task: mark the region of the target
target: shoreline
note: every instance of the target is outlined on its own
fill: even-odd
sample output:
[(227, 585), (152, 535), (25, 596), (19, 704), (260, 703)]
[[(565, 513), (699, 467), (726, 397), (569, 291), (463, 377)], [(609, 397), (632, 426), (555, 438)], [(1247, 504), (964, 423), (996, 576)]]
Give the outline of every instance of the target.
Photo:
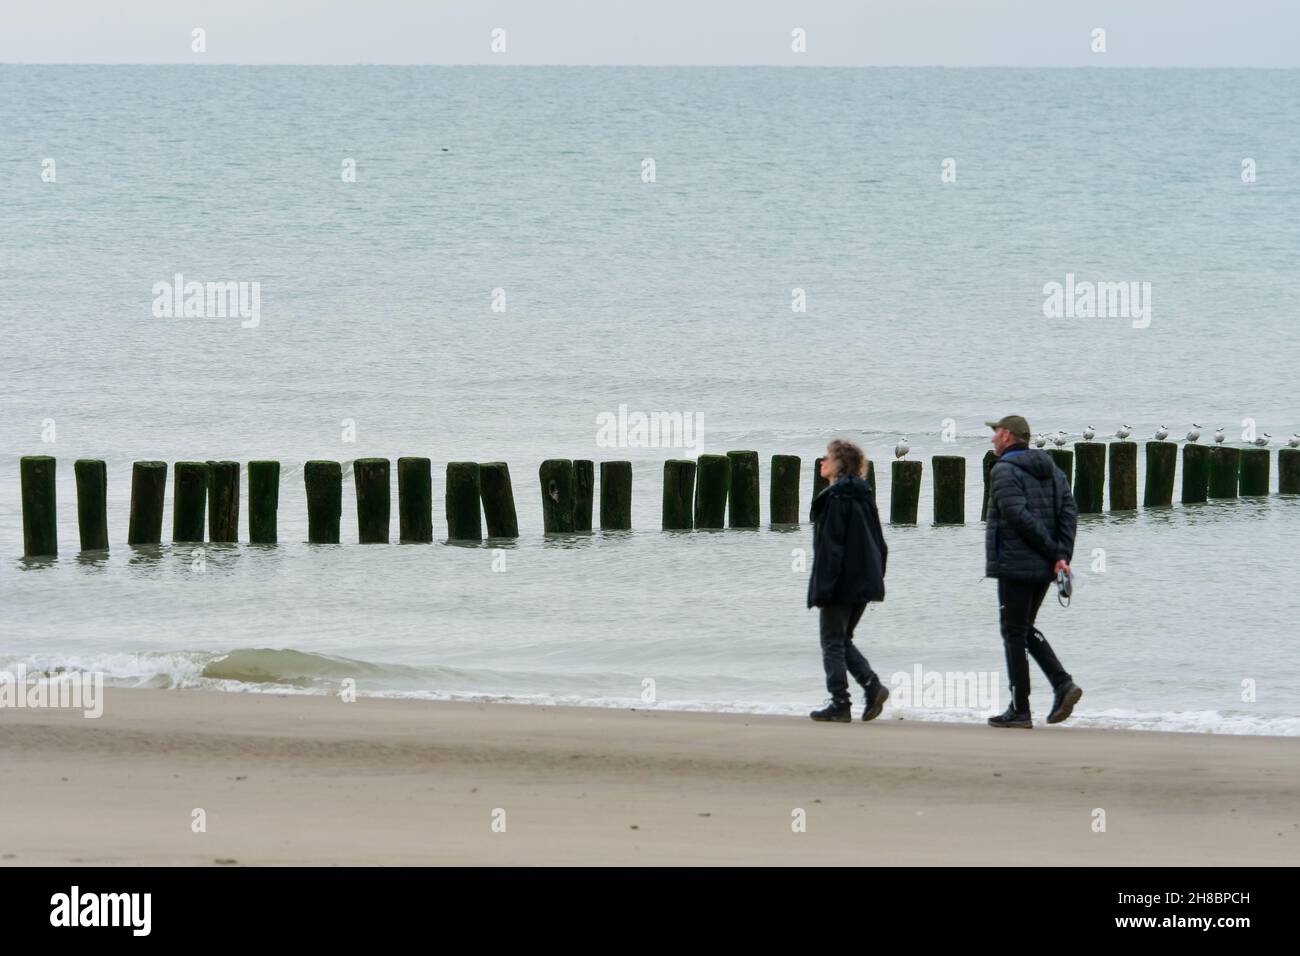
[[(0, 862), (5, 865), (456, 864), (673, 864), (1296, 865), (1300, 858), (1300, 739), (1280, 737), (1035, 727), (1031, 732), (912, 720), (822, 726), (802, 718), (719, 713), (361, 698), (352, 704), (327, 696), (107, 688), (102, 718), (86, 720), (78, 710), (0, 709), (0, 760), (5, 769), (6, 814), (0, 820)], [(207, 831), (194, 832), (195, 811), (202, 811)], [(800, 810), (807, 829), (793, 831)], [(1104, 811), (1105, 832), (1093, 830)]]

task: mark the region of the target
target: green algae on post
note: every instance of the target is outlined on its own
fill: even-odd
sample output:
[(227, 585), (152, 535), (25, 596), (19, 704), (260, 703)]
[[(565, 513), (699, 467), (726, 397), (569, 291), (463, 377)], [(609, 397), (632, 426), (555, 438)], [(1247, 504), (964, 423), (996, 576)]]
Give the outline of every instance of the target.
[(240, 467), (237, 461), (209, 461), (209, 490), (208, 499), (209, 527), (208, 535), (211, 542), (229, 543), (238, 542), (238, 524), (240, 500)]
[(278, 461), (259, 460), (249, 462), (247, 467), (249, 496), (249, 509), (248, 522), (250, 543), (272, 544), (277, 542), (277, 523), (280, 465)]
[(662, 510), (662, 530), (691, 530), (693, 526), (693, 513), (695, 493), (696, 462), (689, 460), (670, 460), (664, 462)]
[(788, 455), (773, 455), (771, 459), (771, 473), (769, 497), (770, 520), (772, 524), (798, 524), (800, 520), (799, 505), (799, 491), (801, 460), (798, 456)]
[(426, 457), (400, 457), (397, 462), (399, 509), (399, 541), (403, 543), (431, 543), (433, 538), (432, 521), (432, 501), (431, 460)]
[(519, 534), (516, 507), (513, 496), (512, 483), (507, 462), (490, 462), (479, 465), (480, 495), (489, 538), (517, 538)]
[(964, 456), (944, 455), (932, 456), (932, 468), (934, 524), (964, 524), (965, 517), (965, 468), (966, 462)]
[(308, 511), (308, 543), (327, 544), (338, 544), (340, 540), (340, 526), (342, 499), (342, 465), (336, 461), (313, 460), (304, 463), (304, 479)]
[(128, 534), (128, 545), (157, 545), (161, 543), (167, 473), (167, 463), (162, 461), (137, 461), (133, 463)]
[(210, 469), (206, 462), (183, 461), (175, 463), (173, 470), (173, 541), (178, 542), (203, 542), (205, 537), (206, 511), (206, 500)]
[(600, 466), (600, 525), (602, 530), (631, 530), (632, 480), (632, 466), (630, 461), (603, 461)]
[(698, 457), (694, 474), (695, 485), (694, 504), (694, 528), (699, 529), (720, 529), (725, 527), (727, 500), (729, 492), (731, 460), (727, 455), (705, 454)]
[(446, 468), (445, 511), (448, 527), (448, 541), (482, 541), (480, 465), (475, 462), (460, 461), (448, 463)]
[(574, 532), (575, 492), (574, 465), (569, 459), (550, 459), (543, 462), (539, 468), (539, 474), (545, 534)]
[(74, 470), (76, 479), (80, 543), (82, 551), (104, 551), (109, 549), (107, 518), (107, 485), (106, 462), (96, 459), (83, 459), (75, 461)]
[(56, 460), (49, 456), (27, 456), (20, 459), (20, 472), (24, 551), (25, 557), (45, 557), (57, 555), (56, 491), (55, 486)]

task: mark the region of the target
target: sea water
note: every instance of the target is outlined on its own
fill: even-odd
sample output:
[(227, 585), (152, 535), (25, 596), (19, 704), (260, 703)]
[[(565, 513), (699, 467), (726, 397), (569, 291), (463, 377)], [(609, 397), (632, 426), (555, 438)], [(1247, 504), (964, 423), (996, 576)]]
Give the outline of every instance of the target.
[[(768, 527), (768, 458), (802, 455), (801, 511), (807, 516), (814, 459), (835, 435), (861, 442), (875, 461), (886, 516), (894, 445), (904, 434), (926, 469), (917, 527), (888, 527), (888, 598), (864, 615), (857, 642), (886, 681), (915, 673), (995, 674), (1007, 703), (994, 583), (984, 579), (979, 460), (989, 444), (984, 420), (1019, 412), (1037, 432), (1110, 435), (1125, 423), (1141, 441), (1165, 424), (1177, 440), (1195, 423), (1237, 445), (1268, 431), (1274, 449), (1300, 427), (1298, 301), (1300, 71), (373, 67), (0, 67), (0, 666), (103, 671), (111, 684), (266, 691), (375, 694), (800, 714), (824, 699), (815, 613), (804, 608), (811, 529)], [(1268, 734), (1300, 734), (1300, 656), (1295, 651), (1300, 499), (1275, 496), (1081, 518), (1076, 552), (1077, 592), (1068, 610), (1049, 595), (1038, 623), (1085, 692), (1077, 724)], [(514, 543), (357, 546), (350, 460), (404, 454), (433, 459), (435, 536), (443, 539), (443, 468), (452, 459), (510, 463), (521, 535)], [(132, 460), (281, 460), (280, 545), (125, 545)], [(755, 449), (763, 468), (763, 528), (682, 534), (660, 532), (663, 460)], [(551, 457), (632, 461), (633, 531), (545, 538), (536, 467)], [(60, 557), (24, 562), (17, 459), (32, 453), (58, 457)], [(308, 546), (301, 463), (314, 457), (345, 462), (343, 545)], [(78, 556), (73, 461), (84, 456), (108, 461), (110, 553)], [(967, 524), (933, 527), (928, 458), (937, 453), (967, 457)], [(257, 315), (159, 308), (179, 274), (184, 282), (233, 283)], [(1053, 282), (1142, 289), (1131, 309), (1052, 311)], [(981, 720), (987, 707), (918, 700), (885, 711), (909, 719)], [(621, 412), (697, 423), (652, 445), (634, 429), (602, 429)], [(1034, 709), (1046, 712), (1046, 684), (1035, 670)]]

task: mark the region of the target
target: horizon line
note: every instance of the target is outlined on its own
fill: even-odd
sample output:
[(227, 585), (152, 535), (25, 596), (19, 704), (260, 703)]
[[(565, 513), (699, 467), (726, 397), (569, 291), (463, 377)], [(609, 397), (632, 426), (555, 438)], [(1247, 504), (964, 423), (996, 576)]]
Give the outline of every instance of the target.
[(1176, 64), (1146, 65), (1018, 64), (870, 64), (716, 63), (501, 63), (482, 61), (446, 63), (349, 62), (327, 63), (305, 62), (247, 62), (235, 61), (201, 62), (193, 60), (153, 61), (0, 61), (0, 66), (112, 67), (164, 66), (211, 67), (259, 67), (332, 68), (381, 67), (404, 68), (457, 68), (478, 67), (544, 69), (605, 68), (626, 69), (789, 69), (806, 70), (826, 69), (1011, 70), (1091, 70), (1095, 71), (1136, 70), (1219, 70), (1298, 71), (1300, 66), (1248, 66), (1232, 64), (1197, 65)]

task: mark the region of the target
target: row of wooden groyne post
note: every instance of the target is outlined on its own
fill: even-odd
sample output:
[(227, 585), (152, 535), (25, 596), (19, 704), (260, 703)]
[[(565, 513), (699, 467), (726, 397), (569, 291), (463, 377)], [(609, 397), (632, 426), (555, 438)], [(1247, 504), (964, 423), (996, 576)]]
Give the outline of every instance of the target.
[[(757, 451), (734, 451), (663, 463), (662, 529), (667, 530), (757, 528), (760, 524), (760, 463)], [(182, 461), (173, 465), (173, 542), (212, 542), (238, 542), (241, 464), (234, 461)], [(518, 524), (510, 473), (506, 463), (449, 462), (446, 467), (445, 510), (449, 541), (478, 541), (492, 539), (518, 538)], [(1073, 449), (1047, 450), (1071, 482), (1080, 513), (1101, 513), (1107, 484), (1111, 512), (1137, 509), (1137, 442), (1077, 442)], [(1271, 456), (1267, 449), (1185, 444), (1182, 455), (1181, 502), (1269, 494)], [(596, 467), (592, 460), (549, 459), (538, 471), (545, 534), (592, 531)], [(29, 456), (20, 461), (24, 556), (43, 557), (58, 554), (54, 457)], [(352, 462), (359, 543), (388, 543), (391, 523), (390, 460), (365, 457)], [(304, 467), (309, 543), (339, 543), (343, 503), (343, 465), (336, 461), (308, 461)], [(432, 466), (429, 458), (407, 457), (397, 459), (399, 538), (402, 543), (433, 542)], [(168, 463), (161, 461), (138, 461), (133, 464), (128, 535), (130, 545), (161, 544)], [(103, 459), (75, 461), (78, 521), (82, 551), (108, 550), (107, 469)], [(279, 461), (251, 461), (247, 463), (249, 543), (276, 543), (280, 480)], [(599, 527), (603, 530), (631, 530), (632, 466), (628, 461), (600, 461)], [(964, 524), (966, 458), (940, 454), (931, 458), (935, 524)], [(769, 518), (774, 526), (800, 523), (800, 457), (776, 454), (770, 459)], [(1178, 456), (1176, 442), (1147, 441), (1143, 507), (1172, 505)], [(892, 524), (916, 524), (924, 466), (918, 459), (892, 462), (889, 514)], [(1300, 448), (1278, 450), (1278, 493), (1300, 495)], [(984, 456), (982, 521), (987, 515), (989, 470), (995, 457), (991, 450)], [(825, 486), (818, 457), (813, 468), (814, 495)], [(873, 462), (867, 480), (875, 487)]]

